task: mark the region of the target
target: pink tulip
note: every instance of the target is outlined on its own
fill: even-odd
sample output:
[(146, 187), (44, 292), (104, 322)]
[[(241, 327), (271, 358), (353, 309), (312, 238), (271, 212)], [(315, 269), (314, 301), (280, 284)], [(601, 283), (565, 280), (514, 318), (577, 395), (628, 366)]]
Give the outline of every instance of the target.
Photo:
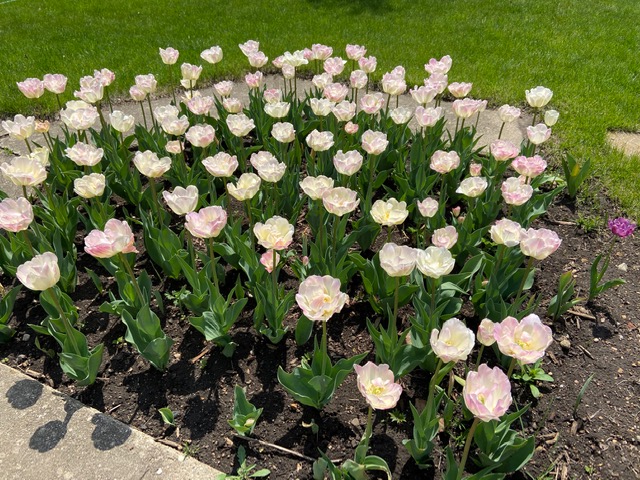
[(355, 365), (354, 369), (357, 375), (357, 384), (360, 392), (371, 407), (377, 410), (388, 410), (394, 408), (397, 404), (403, 390), (401, 385), (394, 382), (394, 375), (387, 364), (376, 365), (372, 362), (368, 362), (363, 366)]
[(115, 80), (115, 73), (107, 68), (104, 68), (100, 70), (94, 70), (94, 77), (100, 82), (103, 87), (107, 87), (111, 85)]
[(364, 72), (368, 74), (372, 73), (376, 70), (377, 64), (377, 59), (373, 55), (368, 57), (363, 57), (358, 60), (358, 65)]
[(511, 165), (516, 172), (529, 178), (533, 178), (542, 174), (545, 170), (547, 166), (547, 162), (543, 158), (536, 154), (535, 156), (531, 157), (520, 156), (514, 159)]
[(245, 82), (250, 89), (255, 89), (260, 88), (263, 84), (264, 80), (263, 75), (260, 71), (253, 73), (249, 73), (245, 75)]
[(189, 110), (196, 115), (209, 115), (212, 108), (213, 108), (215, 101), (213, 97), (209, 96), (195, 95), (187, 101), (187, 106)]
[(195, 125), (189, 128), (185, 135), (185, 137), (193, 146), (197, 147), (204, 148), (210, 145), (215, 139), (215, 130), (211, 125), (207, 124), (201, 124), (199, 125)]
[(336, 154), (333, 159), (334, 166), (339, 174), (350, 176), (359, 171), (363, 163), (363, 156), (359, 152), (355, 150), (344, 152), (340, 149)]
[(437, 90), (428, 86), (414, 86), (409, 92), (414, 100), (419, 104), (423, 106), (430, 102), (434, 100), (438, 93)]
[(55, 94), (61, 94), (65, 91), (67, 83), (67, 77), (61, 74), (46, 74), (43, 78), (43, 84), (45, 89)]
[(551, 230), (545, 229), (544, 228), (538, 229), (529, 228), (522, 235), (520, 243), (520, 248), (523, 254), (538, 260), (543, 260), (553, 253), (558, 249), (562, 242), (557, 233)]
[(441, 330), (433, 329), (430, 338), (430, 344), (436, 356), (445, 363), (462, 361), (466, 360), (473, 348), (475, 343), (475, 337), (472, 331), (466, 327), (464, 323), (455, 317), (444, 322)]
[(147, 94), (154, 93), (157, 89), (157, 81), (153, 74), (147, 74), (145, 75), (139, 75), (135, 76), (135, 83), (138, 88), (142, 91)]
[(214, 46), (201, 52), (200, 57), (204, 60), (211, 64), (215, 64), (220, 62), (223, 57), (223, 52), (220, 46)]
[(449, 225), (443, 228), (435, 230), (432, 236), (431, 240), (433, 244), (437, 247), (441, 247), (446, 248), (449, 250), (455, 245), (458, 239), (458, 235), (457, 231), (455, 227)]
[(472, 88), (473, 83), (463, 83), (455, 82), (448, 85), (448, 89), (453, 96), (459, 99), (466, 97), (470, 92)]
[(525, 231), (518, 222), (504, 218), (499, 220), (491, 227), (490, 232), (491, 237), (494, 242), (499, 245), (504, 245), (508, 247), (513, 247), (519, 245), (520, 242)]
[(185, 218), (185, 227), (195, 238), (213, 238), (218, 236), (227, 223), (227, 213), (221, 206), (210, 206), (201, 209), (197, 212), (188, 213)]
[(33, 99), (39, 98), (43, 95), (44, 91), (44, 83), (40, 79), (34, 78), (29, 78), (21, 82), (18, 82), (17, 85), (19, 89), (23, 94), (26, 98)]
[(430, 218), (434, 216), (438, 212), (439, 204), (437, 200), (427, 197), (422, 201), (417, 203), (418, 209), (420, 213), (423, 217)]
[(376, 114), (383, 108), (385, 104), (385, 100), (382, 94), (378, 92), (375, 93), (367, 94), (362, 97), (360, 101), (360, 105), (363, 111), (368, 114), (372, 115)]
[(271, 88), (273, 89), (266, 89), (263, 94), (263, 97), (266, 103), (277, 103), (282, 101), (282, 92), (281, 90), (276, 88)]
[(365, 55), (367, 50), (366, 47), (358, 45), (349, 44), (345, 47), (347, 58), (351, 60), (358, 61)]
[(34, 256), (31, 260), (20, 265), (17, 269), (16, 276), (23, 285), (31, 290), (38, 291), (45, 291), (54, 286), (60, 280), (60, 273), (57, 255), (51, 252), (48, 252)]
[(478, 340), (482, 345), (486, 346), (490, 346), (495, 343), (494, 330), (496, 324), (489, 319), (488, 318), (484, 318), (479, 325), (478, 330), (476, 336)]
[(438, 173), (445, 174), (451, 171), (456, 169), (460, 164), (460, 158), (456, 151), (445, 152), (447, 151), (438, 150), (432, 155), (430, 163), (430, 168)]
[(505, 161), (514, 158), (519, 154), (520, 150), (516, 145), (509, 141), (503, 140), (497, 140), (491, 143), (490, 148), (491, 153), (497, 161)]
[(361, 140), (363, 150), (364, 150), (371, 155), (379, 155), (385, 151), (389, 143), (386, 133), (369, 130), (363, 133)]
[(232, 156), (225, 152), (218, 152), (215, 156), (205, 158), (202, 162), (209, 174), (215, 177), (231, 177), (239, 165), (236, 156)]
[(358, 132), (359, 129), (359, 125), (355, 123), (351, 122), (347, 122), (345, 125), (344, 129), (346, 133), (352, 135)]
[(507, 204), (517, 206), (523, 205), (525, 203), (530, 199), (533, 194), (533, 188), (529, 185), (522, 182), (520, 178), (524, 179), (524, 177), (517, 178), (515, 177), (510, 177), (505, 180), (502, 185), (501, 188), (503, 198)]
[(171, 47), (165, 49), (159, 48), (159, 53), (163, 62), (168, 65), (172, 65), (176, 63), (178, 59), (179, 55), (179, 51)]
[(182, 187), (178, 186), (172, 192), (164, 191), (162, 193), (164, 199), (167, 204), (176, 215), (185, 215), (194, 211), (197, 205), (199, 192), (197, 187), (193, 185), (189, 185), (186, 189)]
[(542, 323), (539, 317), (534, 314), (530, 314), (522, 319), (519, 323), (515, 317), (507, 317), (501, 322), (494, 325), (494, 337), (502, 354), (509, 356), (517, 360), (523, 364), (533, 364), (543, 357), (546, 350), (553, 341), (552, 332), (550, 328)]
[(340, 312), (349, 299), (348, 295), (340, 291), (341, 285), (339, 279), (327, 275), (323, 276), (311, 275), (301, 282), (295, 297), (297, 303), (306, 317), (311, 320), (318, 321), (327, 321), (335, 314)]
[(344, 69), (346, 62), (347, 61), (339, 57), (333, 57), (325, 60), (323, 66), (325, 72), (335, 76), (340, 74)]
[(442, 107), (430, 108), (425, 108), (419, 105), (415, 110), (414, 117), (420, 127), (431, 127), (435, 125), (442, 117), (443, 113)]
[(341, 102), (345, 99), (349, 92), (349, 88), (339, 83), (331, 83), (324, 88), (323, 95), (324, 97), (333, 102)]
[(281, 258), (279, 254), (275, 251), (275, 263), (274, 260), (274, 249), (269, 249), (260, 257), (260, 262), (265, 268), (268, 273), (272, 273), (273, 269), (279, 264)]
[(234, 85), (234, 83), (230, 81), (222, 81), (215, 84), (214, 83), (214, 88), (218, 94), (219, 95), (223, 97), (228, 97), (231, 95)]
[(551, 129), (547, 127), (544, 123), (540, 123), (535, 126), (530, 126), (526, 128), (527, 136), (530, 142), (535, 145), (539, 145), (543, 143), (549, 139), (551, 134)]
[(24, 197), (20, 197), (16, 200), (11, 198), (6, 198), (0, 202), (0, 228), (12, 232), (16, 233), (27, 229), (32, 222), (34, 218), (33, 210), (31, 204)]
[(74, 147), (66, 148), (65, 153), (73, 162), (79, 166), (93, 166), (98, 164), (103, 157), (105, 151), (101, 148), (97, 148), (92, 145), (81, 142), (78, 142), (72, 146)]
[(368, 77), (366, 73), (362, 70), (357, 70), (351, 71), (350, 78), (350, 82), (351, 88), (360, 89), (365, 88), (368, 82)]
[(428, 63), (424, 65), (425, 70), (432, 75), (435, 74), (447, 74), (450, 69), (452, 65), (452, 61), (451, 56), (447, 55), (438, 60), (432, 57)]
[(323, 61), (331, 57), (333, 53), (333, 48), (325, 45), (319, 44), (313, 44), (310, 50), (312, 54), (310, 60), (319, 60)]
[(244, 43), (245, 44), (240, 44), (238, 45), (244, 55), (247, 56), (258, 51), (260, 47), (260, 43), (254, 40), (249, 40)]
[(120, 221), (116, 219), (110, 219), (107, 222), (103, 231), (96, 229), (91, 231), (84, 239), (85, 246), (83, 251), (97, 258), (110, 258), (121, 253), (137, 253), (134, 243), (135, 239), (131, 229), (126, 221)]
[(467, 408), (480, 420), (486, 422), (493, 420), (498, 420), (507, 412), (512, 402), (511, 389), (511, 385), (507, 376), (499, 367), (490, 368), (485, 364), (479, 365), (478, 372), (469, 371), (463, 389), (463, 397)]

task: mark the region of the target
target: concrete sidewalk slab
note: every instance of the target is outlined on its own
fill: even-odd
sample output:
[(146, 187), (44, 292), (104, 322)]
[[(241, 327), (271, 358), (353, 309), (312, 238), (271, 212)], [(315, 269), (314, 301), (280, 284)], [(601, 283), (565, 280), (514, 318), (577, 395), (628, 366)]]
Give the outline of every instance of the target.
[(48, 387), (10, 367), (0, 364), (0, 474), (0, 478), (7, 480), (147, 480), (155, 479), (175, 480), (214, 480), (221, 472), (192, 458), (185, 458), (180, 452), (157, 442), (151, 437)]

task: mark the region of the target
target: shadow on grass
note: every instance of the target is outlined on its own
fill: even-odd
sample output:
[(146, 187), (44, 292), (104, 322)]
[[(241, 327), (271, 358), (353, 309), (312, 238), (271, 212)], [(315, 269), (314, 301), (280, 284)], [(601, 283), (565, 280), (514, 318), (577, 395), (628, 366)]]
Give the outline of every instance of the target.
[(308, 4), (313, 6), (318, 9), (329, 10), (333, 10), (340, 9), (351, 14), (355, 14), (364, 11), (384, 13), (393, 11), (394, 9), (388, 0), (352, 0), (348, 2), (341, 0), (306, 0)]

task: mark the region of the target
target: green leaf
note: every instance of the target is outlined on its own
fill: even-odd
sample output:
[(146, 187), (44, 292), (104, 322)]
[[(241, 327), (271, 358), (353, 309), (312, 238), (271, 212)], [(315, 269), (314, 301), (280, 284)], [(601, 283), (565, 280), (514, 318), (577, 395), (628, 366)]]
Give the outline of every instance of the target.
[(158, 409), (158, 410), (164, 423), (168, 425), (175, 426), (175, 421), (174, 414), (170, 408), (166, 407)]

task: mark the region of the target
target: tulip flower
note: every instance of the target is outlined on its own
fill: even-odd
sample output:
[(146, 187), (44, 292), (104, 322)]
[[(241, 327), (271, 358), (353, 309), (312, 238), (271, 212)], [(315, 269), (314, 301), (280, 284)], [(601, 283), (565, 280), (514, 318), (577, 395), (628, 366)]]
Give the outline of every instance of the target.
[(238, 137), (243, 137), (247, 135), (251, 130), (255, 128), (254, 121), (242, 113), (237, 114), (233, 114), (228, 116), (226, 120), (227, 125), (232, 134)]
[(47, 252), (35, 256), (30, 260), (17, 267), (16, 276), (23, 285), (31, 290), (38, 291), (44, 291), (49, 289), (56, 285), (60, 278), (60, 270), (58, 264), (58, 258), (53, 252)]
[(544, 228), (538, 229), (530, 228), (521, 234), (520, 248), (523, 254), (537, 260), (543, 260), (553, 253), (558, 249), (562, 242), (557, 233), (553, 231)]
[(418, 250), (418, 254), (416, 264), (417, 268), (426, 276), (434, 279), (438, 279), (444, 275), (450, 274), (456, 264), (449, 250), (443, 247), (430, 246), (425, 250)]
[(265, 223), (257, 222), (253, 228), (253, 231), (260, 245), (267, 249), (282, 250), (286, 249), (291, 243), (293, 239), (294, 227), (284, 218), (278, 216), (274, 216), (266, 221)]
[(74, 147), (66, 148), (65, 153), (69, 159), (79, 166), (95, 166), (100, 162), (104, 154), (104, 150), (101, 148), (97, 148), (92, 145), (81, 142), (78, 142), (72, 146)]
[(231, 184), (227, 184), (227, 189), (230, 195), (239, 201), (244, 201), (253, 198), (260, 188), (261, 180), (259, 176), (253, 173), (243, 173), (240, 177), (235, 185)]
[(222, 49), (218, 46), (214, 46), (201, 52), (200, 57), (204, 60), (211, 64), (215, 64), (220, 62), (223, 58), (223, 53)]
[(37, 160), (26, 157), (15, 157), (9, 162), (0, 164), (0, 171), (15, 185), (25, 187), (22, 191), (26, 192), (26, 187), (33, 187), (39, 185), (45, 181), (47, 177), (47, 172), (44, 166)]
[(221, 232), (227, 223), (227, 214), (223, 208), (219, 206), (210, 206), (201, 209), (197, 212), (190, 212), (185, 217), (185, 227), (193, 237), (207, 239), (217, 237)]
[(462, 361), (466, 360), (473, 348), (475, 343), (475, 337), (473, 332), (461, 321), (455, 317), (446, 321), (443, 325), (441, 330), (436, 329), (432, 330), (430, 338), (430, 344), (436, 356), (445, 363)]
[(557, 122), (560, 114), (555, 110), (547, 110), (544, 115), (544, 123), (549, 127), (550, 127), (554, 126)]
[(460, 157), (456, 151), (445, 152), (447, 151), (437, 150), (432, 156), (430, 162), (430, 168), (438, 173), (445, 174), (451, 171), (456, 169), (460, 164)]
[(174, 188), (173, 192), (164, 191), (162, 192), (164, 200), (174, 213), (178, 215), (185, 215), (194, 211), (197, 205), (199, 196), (198, 195), (198, 188), (193, 185), (189, 185), (186, 189), (179, 186)]
[(488, 183), (485, 177), (472, 176), (463, 180), (462, 181), (459, 186), (456, 190), (456, 194), (457, 193), (473, 198), (480, 196), (485, 191), (488, 186)]
[(283, 143), (291, 143), (295, 138), (295, 131), (294, 127), (291, 123), (285, 122), (275, 122), (272, 127), (271, 134), (278, 142)]
[(498, 420), (506, 413), (512, 402), (511, 391), (511, 386), (508, 377), (499, 367), (489, 368), (485, 363), (479, 366), (477, 373), (472, 371), (468, 373), (463, 390), (463, 397), (467, 408), (480, 420), (486, 422), (493, 420)]
[(168, 65), (172, 65), (176, 63), (178, 59), (179, 55), (179, 51), (171, 47), (165, 49), (159, 48), (159, 53), (164, 64)]
[[(520, 322), (515, 317), (507, 317), (501, 322), (494, 325), (494, 337), (501, 352), (505, 355), (509, 356), (523, 364), (533, 364), (543, 357), (547, 349), (553, 340), (551, 328), (543, 324), (538, 316), (534, 314), (530, 314), (523, 318)], [(510, 376), (513, 366), (513, 364), (508, 374)]]
[(613, 234), (614, 235), (621, 238), (624, 238), (633, 234), (636, 228), (636, 224), (633, 223), (627, 219), (622, 217), (619, 217), (615, 219), (608, 221), (608, 227)]
[(371, 215), (376, 223), (388, 227), (402, 224), (408, 216), (409, 213), (406, 207), (407, 203), (403, 201), (399, 202), (394, 198), (390, 198), (388, 201), (378, 200), (374, 203), (371, 209)]
[(74, 181), (74, 192), (81, 197), (88, 199), (101, 196), (103, 195), (106, 184), (105, 175), (97, 173), (93, 173), (76, 179)]
[(338, 216), (342, 216), (355, 210), (359, 204), (359, 200), (357, 197), (357, 192), (344, 187), (335, 187), (325, 192), (322, 198), (324, 207), (328, 212)]
[(232, 156), (225, 152), (219, 152), (213, 156), (205, 158), (202, 162), (208, 173), (215, 177), (231, 177), (239, 165), (236, 156)]
[(353, 175), (359, 171), (363, 163), (363, 156), (359, 152), (355, 150), (344, 152), (340, 149), (333, 158), (333, 163), (338, 173), (349, 176)]
[(131, 229), (126, 221), (120, 221), (116, 219), (111, 219), (106, 222), (104, 230), (93, 229), (84, 239), (85, 246), (83, 251), (97, 258), (110, 258), (116, 255), (130, 253), (137, 253), (134, 243), (134, 237)]
[(548, 104), (552, 97), (553, 93), (549, 88), (538, 86), (530, 90), (525, 90), (526, 99), (530, 106), (534, 108), (541, 108)]
[(410, 275), (416, 266), (417, 258), (417, 249), (406, 246), (400, 246), (393, 243), (385, 243), (379, 252), (379, 257), (380, 265), (385, 272), (391, 277), (401, 277)]
[(418, 210), (422, 216), (428, 218), (432, 218), (438, 212), (439, 208), (439, 204), (437, 200), (428, 197), (421, 201), (417, 201)]
[(229, 97), (231, 94), (233, 90), (234, 84), (232, 81), (222, 81), (215, 84), (214, 83), (214, 88), (217, 93), (222, 97)]
[(26, 230), (33, 221), (34, 217), (33, 210), (30, 202), (25, 197), (20, 197), (16, 199), (6, 198), (0, 202), (0, 228), (7, 231), (15, 233)]
[(439, 60), (432, 58), (429, 61), (429, 63), (425, 64), (424, 67), (427, 72), (431, 74), (447, 74), (450, 69), (452, 65), (452, 60), (449, 55), (445, 55)]
[(287, 102), (275, 102), (273, 103), (269, 103), (265, 104), (264, 109), (265, 111), (270, 117), (279, 119), (287, 116), (289, 112), (291, 104)]
[(210, 125), (206, 124), (202, 124), (198, 125), (195, 125), (189, 128), (184, 137), (195, 147), (204, 148), (210, 145), (215, 139), (215, 132), (214, 128)]
[(300, 186), (306, 195), (307, 195), (313, 200), (322, 200), (324, 193), (333, 188), (334, 184), (334, 180), (328, 177), (321, 175), (316, 177), (310, 176), (305, 177), (300, 183)]
[(355, 365), (354, 369), (357, 375), (357, 385), (360, 392), (365, 398), (370, 407), (377, 410), (387, 410), (395, 408), (403, 390), (401, 385), (394, 382), (394, 375), (387, 364), (376, 365), (370, 361), (363, 366)]
[(61, 74), (46, 74), (43, 78), (43, 82), (44, 88), (48, 91), (53, 93), (57, 95), (64, 93), (67, 83), (67, 77)]
[(36, 125), (35, 117), (32, 116), (26, 117), (20, 114), (15, 116), (13, 121), (10, 120), (4, 121), (1, 124), (4, 130), (8, 133), (11, 138), (18, 140), (26, 140), (34, 134)]
[(306, 278), (300, 285), (295, 298), (298, 305), (301, 309), (306, 317), (312, 320), (326, 322), (335, 314), (340, 312), (349, 299), (348, 295), (340, 291), (341, 284), (339, 280), (328, 275), (324, 276), (313, 275)]
[(497, 221), (490, 229), (491, 238), (497, 245), (504, 245), (510, 248), (519, 245), (525, 231), (518, 222), (507, 219), (502, 219)]
[[(237, 114), (241, 112), (243, 108), (243, 104), (239, 99), (230, 97), (228, 98), (224, 98), (222, 103), (225, 110), (229, 113), (233, 114)], [(235, 129), (237, 125), (237, 131), (240, 131), (241, 125), (239, 122), (234, 124)]]
[(17, 82), (18, 88), (25, 97), (29, 99), (35, 99), (39, 98), (43, 95), (44, 91), (44, 83), (40, 79), (34, 78), (29, 78), (21, 82)]
[(541, 175), (545, 170), (547, 166), (547, 162), (543, 158), (538, 155), (531, 157), (520, 156), (515, 158), (511, 165), (516, 172), (530, 179)]
[[(503, 198), (506, 203), (510, 205), (519, 206), (527, 202), (533, 194), (533, 188), (529, 185), (523, 182), (520, 178), (510, 177), (503, 182), (501, 188)], [(523, 181), (524, 177), (522, 177)]]
[(154, 152), (148, 150), (146, 151), (137, 151), (134, 156), (133, 160), (134, 164), (139, 171), (141, 173), (149, 178), (155, 179), (160, 177), (171, 168), (171, 159), (168, 157), (159, 158), (157, 154)]
[(453, 226), (447, 226), (440, 229), (435, 230), (432, 236), (432, 242), (434, 246), (439, 247), (445, 248), (449, 250), (455, 245), (458, 239), (458, 234), (456, 228)]

